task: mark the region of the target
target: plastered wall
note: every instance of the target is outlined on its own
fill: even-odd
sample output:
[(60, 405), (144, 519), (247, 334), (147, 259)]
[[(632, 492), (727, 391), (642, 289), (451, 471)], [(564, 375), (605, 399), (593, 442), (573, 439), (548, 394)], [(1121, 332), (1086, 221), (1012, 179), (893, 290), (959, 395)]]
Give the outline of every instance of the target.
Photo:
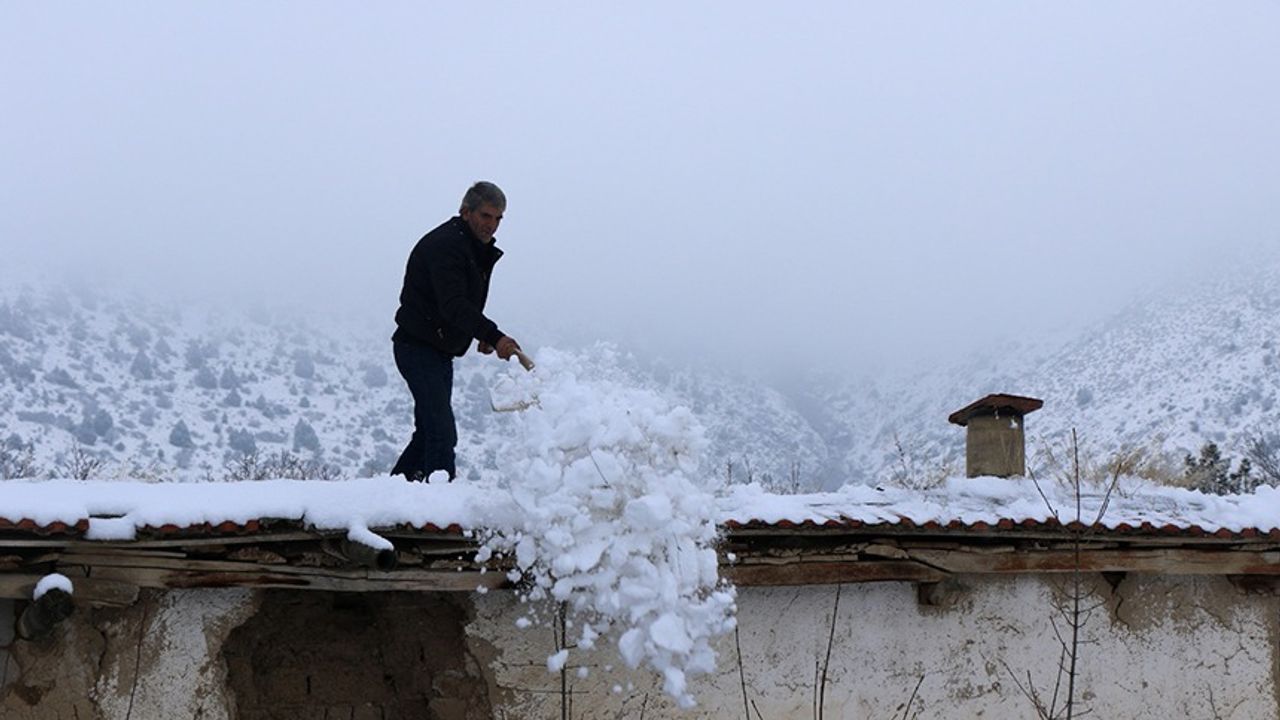
[[(837, 608), (835, 586), (739, 590), (739, 634), (722, 639), (718, 674), (695, 683), (700, 706), (684, 713), (672, 707), (652, 673), (624, 673), (605, 652), (571, 656), (573, 664), (588, 668), (584, 679), (573, 666), (567, 676), (575, 717), (596, 718), (647, 717), (736, 718), (759, 715), (765, 718), (813, 718), (821, 669), (831, 643), (822, 714), (830, 718), (884, 718), (901, 716), (910, 701), (912, 718), (1034, 718), (1031, 702), (1013, 679), (1048, 701), (1052, 694), (1061, 649), (1052, 624), (1069, 578), (1025, 577), (971, 579), (948, 609), (920, 606), (914, 586), (903, 583), (845, 585)], [(1276, 719), (1277, 599), (1243, 593), (1223, 579), (1204, 577), (1164, 578), (1125, 576), (1115, 587), (1098, 575), (1084, 577), (1088, 613), (1083, 629), (1076, 686), (1077, 710), (1092, 709), (1095, 717)], [(477, 620), (468, 632), (504, 650), (493, 671), (501, 696), (494, 703), (511, 717), (559, 718), (560, 676), (547, 673), (542, 659), (554, 648), (550, 629), (518, 630), (513, 626), (522, 609), (507, 594), (492, 594), (479, 600)]]
[[(303, 602), (314, 618), (299, 623), (298, 635), (313, 659), (305, 682), (328, 693), (357, 675), (389, 683), (375, 715), (369, 702), (328, 698), (339, 718), (476, 718), (476, 706), (494, 718), (561, 718), (561, 702), (571, 702), (572, 718), (744, 718), (813, 718), (823, 664), (831, 651), (822, 695), (825, 718), (888, 718), (905, 712), (917, 718), (1024, 718), (1036, 715), (1023, 689), (1051, 698), (1060, 650), (1053, 624), (1064, 590), (1068, 577), (965, 578), (947, 608), (920, 605), (915, 587), (904, 582), (854, 585), (835, 586), (739, 590), (739, 633), (721, 638), (719, 671), (692, 684), (700, 705), (691, 711), (676, 710), (663, 694), (653, 672), (622, 669), (610, 648), (572, 655), (562, 694), (560, 674), (546, 672), (545, 658), (556, 646), (552, 627), (516, 628), (524, 609), (511, 594), (367, 597), (356, 611), (339, 598)], [(138, 604), (122, 609), (79, 610), (48, 639), (38, 644), (11, 638), (16, 602), (0, 600), (0, 660), (9, 666), (0, 695), (0, 718), (19, 720), (201, 717), (207, 720), (243, 717), (237, 703), (273, 673), (254, 667), (244, 633), (272, 606), (263, 593), (244, 590), (144, 592)], [(1095, 717), (1277, 719), (1277, 597), (1243, 592), (1219, 577), (1084, 576), (1085, 618), (1077, 679), (1077, 713), (1088, 708)], [(291, 642), (287, 636), (263, 634), (263, 647)], [(342, 607), (342, 623), (326, 621), (325, 607)], [(418, 605), (436, 614), (419, 624), (411, 620)], [(325, 648), (326, 624), (345, 627)], [(434, 673), (431, 681), (409, 682), (405, 673)], [(365, 663), (386, 663), (394, 672), (371, 672)], [(287, 708), (275, 708), (271, 717), (288, 717)], [(269, 688), (253, 702), (279, 695)], [(442, 644), (441, 632), (460, 639)]]

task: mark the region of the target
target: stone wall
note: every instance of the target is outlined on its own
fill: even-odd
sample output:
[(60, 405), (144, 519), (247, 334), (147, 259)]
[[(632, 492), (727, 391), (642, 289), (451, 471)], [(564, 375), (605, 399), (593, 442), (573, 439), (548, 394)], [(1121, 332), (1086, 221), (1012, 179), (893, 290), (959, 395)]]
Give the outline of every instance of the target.
[[(916, 586), (904, 583), (849, 585), (831, 586), (739, 590), (739, 633), (721, 639), (719, 671), (692, 684), (700, 705), (689, 712), (674, 709), (651, 671), (626, 671), (608, 648), (573, 656), (565, 676), (545, 670), (556, 642), (551, 627), (516, 628), (523, 609), (510, 592), (485, 595), (204, 590), (144, 592), (139, 602), (125, 609), (80, 609), (40, 644), (11, 639), (14, 614), (23, 604), (0, 600), (0, 661), (8, 661), (7, 679), (0, 686), (0, 714), (5, 720), (195, 718), (387, 720), (478, 720), (482, 718), (560, 718), (562, 702), (571, 702), (572, 718), (744, 718), (813, 717), (822, 664), (830, 651), (823, 701), (826, 717), (895, 717), (911, 702), (912, 718), (1024, 718), (1036, 715), (1018, 682), (1048, 698), (1052, 693), (1060, 651), (1052, 622), (1066, 576), (966, 577), (946, 608), (919, 604)], [(1091, 709), (1096, 717), (1277, 719), (1278, 598), (1244, 592), (1221, 577), (1086, 576), (1088, 615), (1081, 651), (1077, 711)]]
[(0, 599), (0, 694), (4, 693), (9, 684), (9, 679), (12, 674), (15, 680), (17, 676), (17, 667), (10, 673), (10, 668), (12, 664), (10, 648), (14, 640), (16, 623), (15, 610), (15, 602), (11, 600)]
[[(7, 720), (82, 720), (199, 718), (206, 720), (482, 720), (491, 716), (485, 668), (494, 654), (483, 642), (467, 642), (464, 630), (470, 620), (468, 596), (451, 594), (289, 592), (209, 589), (143, 593), (137, 603), (125, 609), (79, 609), (43, 642), (13, 641), (7, 687), (0, 688), (0, 718)], [(14, 601), (1, 601), (0, 619), (11, 632)]]
[(93, 609), (80, 607), (47, 638), (37, 642), (18, 640), (12, 644), (8, 685), (0, 693), (0, 717), (10, 720), (87, 720), (121, 718), (133, 720), (198, 717), (207, 720), (227, 720), (237, 716), (226, 692), (225, 663), (220, 659), (221, 646), (230, 630), (244, 621), (255, 610), (255, 594), (247, 590), (222, 590), (143, 592), (138, 602), (125, 609)]

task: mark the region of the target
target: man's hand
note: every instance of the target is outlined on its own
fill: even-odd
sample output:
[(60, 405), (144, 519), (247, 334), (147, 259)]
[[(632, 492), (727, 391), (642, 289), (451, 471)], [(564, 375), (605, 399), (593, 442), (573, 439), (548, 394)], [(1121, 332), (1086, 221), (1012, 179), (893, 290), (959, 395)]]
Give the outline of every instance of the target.
[(477, 349), (480, 353), (486, 355), (494, 353), (494, 347), (486, 342), (482, 340), (478, 340)]
[(500, 359), (505, 361), (510, 359), (516, 352), (521, 349), (519, 345), (513, 338), (504, 335), (498, 342), (495, 347), (497, 354)]

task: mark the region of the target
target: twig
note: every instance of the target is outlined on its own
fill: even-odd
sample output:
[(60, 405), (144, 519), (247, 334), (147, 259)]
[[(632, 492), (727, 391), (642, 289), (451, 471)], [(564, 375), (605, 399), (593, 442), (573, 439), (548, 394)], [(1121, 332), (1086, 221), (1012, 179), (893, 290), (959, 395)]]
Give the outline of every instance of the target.
[(922, 674), (913, 691), (903, 712), (903, 720), (910, 720), (910, 709), (925, 678), (925, 674)]
[[(561, 720), (568, 720), (570, 699), (567, 681), (567, 662), (561, 665), (560, 672)], [(567, 644), (566, 625), (566, 603), (561, 603), (557, 611), (559, 623), (559, 635), (556, 639), (556, 652), (562, 651)]]
[(125, 718), (125, 720), (130, 720), (135, 701), (136, 691), (138, 686), (140, 674), (140, 667), (141, 649), (146, 632), (146, 623), (148, 606), (145, 598), (140, 598), (142, 607), (142, 615), (140, 625), (138, 640), (135, 652), (135, 664), (134, 675), (130, 692), (129, 703)]
[(1061, 646), (1059, 659), (1057, 664), (1058, 670), (1049, 707), (1049, 713), (1051, 717), (1055, 716), (1060, 693), (1062, 688), (1062, 679), (1067, 670), (1067, 662), (1068, 652), (1066, 643), (1059, 639)]
[(1038, 716), (1042, 720), (1048, 720), (1049, 717), (1044, 708), (1035, 690), (1030, 671), (1027, 671), (1027, 685), (1023, 684), (1006, 661), (1000, 660), (1009, 676), (1019, 690), (1031, 703)]
[(911, 471), (907, 461), (906, 452), (896, 431), (893, 437), (894, 444), (898, 457), (898, 463), (901, 469), (901, 485), (904, 487), (911, 487), (909, 483), (911, 475)]
[(610, 484), (599, 465), (592, 451), (588, 448), (587, 454), (600, 477), (605, 487), (610, 488)]
[(1076, 430), (1073, 426), (1071, 433), (1072, 441), (1073, 472), (1072, 476), (1076, 506), (1075, 521), (1079, 523), (1082, 515), (1081, 508), (1080, 477), (1079, 451)]
[(818, 708), (818, 687), (821, 668), (820, 662), (815, 657), (814, 687), (812, 711), (814, 720), (817, 720), (819, 711)]
[[(1071, 644), (1069, 654), (1069, 668), (1067, 674), (1067, 694), (1065, 700), (1066, 720), (1073, 718), (1079, 642), (1080, 623), (1081, 571), (1081, 543), (1083, 532), (1078, 529), (1073, 531), (1073, 567), (1072, 574), (1073, 588), (1071, 600), (1072, 604), (1071, 629)], [(1073, 480), (1076, 509), (1076, 525), (1079, 526), (1082, 512), (1081, 507), (1081, 486), (1078, 442), (1076, 429), (1072, 428)]]
[(735, 646), (737, 654), (737, 662), (744, 706), (744, 715), (746, 720), (750, 720), (750, 712), (748, 704), (748, 699), (740, 645), (739, 632), (739, 627), (735, 623), (734, 632)]
[(1060, 523), (1060, 518), (1057, 509), (1053, 506), (1052, 502), (1048, 499), (1041, 486), (1038, 479), (1032, 474), (1030, 477), (1035, 487), (1050, 513)]
[(826, 655), (823, 663), (818, 691), (818, 703), (817, 714), (818, 720), (823, 720), (825, 707), (825, 688), (832, 649), (834, 642), (834, 635), (838, 614), (838, 609), (841, 592), (843, 585), (838, 584), (836, 589)]
[[(1111, 477), (1092, 523), (1086, 526), (1082, 522), (1083, 498), (1078, 432), (1073, 428), (1071, 432), (1071, 472), (1065, 479), (1071, 483), (1076, 507), (1074, 522), (1067, 526), (1071, 536), (1073, 562), (1070, 589), (1061, 591), (1067, 596), (1061, 603), (1055, 601), (1054, 608), (1067, 626), (1068, 633), (1060, 626), (1055, 615), (1049, 617), (1054, 635), (1061, 649), (1050, 704), (1045, 706), (1028, 670), (1025, 685), (1005, 662), (1004, 667), (1022, 694), (1030, 700), (1038, 716), (1043, 720), (1055, 720), (1060, 717), (1070, 720), (1090, 713), (1089, 709), (1076, 710), (1076, 683), (1079, 673), (1079, 654), (1082, 645), (1092, 643), (1081, 639), (1083, 628), (1091, 616), (1104, 602), (1085, 604), (1082, 555), (1084, 539), (1098, 531), (1109, 508), (1111, 497), (1118, 487), (1120, 476), (1130, 467), (1130, 459), (1122, 458), (1112, 467)], [(1061, 517), (1036, 478), (1032, 475), (1033, 483), (1052, 516), (1061, 523)], [(1064, 703), (1062, 708), (1057, 707), (1060, 701)]]
[(1102, 500), (1096, 517), (1091, 527), (1096, 528), (1101, 522), (1103, 517), (1109, 508), (1109, 504), (1112, 494), (1116, 490), (1121, 473), (1127, 468), (1127, 465), (1119, 462), (1113, 472), (1112, 478)]

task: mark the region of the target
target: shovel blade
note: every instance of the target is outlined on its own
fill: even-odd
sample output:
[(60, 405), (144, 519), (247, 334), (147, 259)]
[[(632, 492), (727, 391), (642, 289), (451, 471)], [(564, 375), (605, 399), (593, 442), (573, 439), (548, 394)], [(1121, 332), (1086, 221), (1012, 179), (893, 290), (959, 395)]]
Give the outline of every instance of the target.
[(505, 376), (500, 378), (492, 387), (490, 391), (491, 409), (496, 412), (516, 412), (525, 410), (538, 404), (537, 394), (529, 386), (523, 386), (510, 377)]

